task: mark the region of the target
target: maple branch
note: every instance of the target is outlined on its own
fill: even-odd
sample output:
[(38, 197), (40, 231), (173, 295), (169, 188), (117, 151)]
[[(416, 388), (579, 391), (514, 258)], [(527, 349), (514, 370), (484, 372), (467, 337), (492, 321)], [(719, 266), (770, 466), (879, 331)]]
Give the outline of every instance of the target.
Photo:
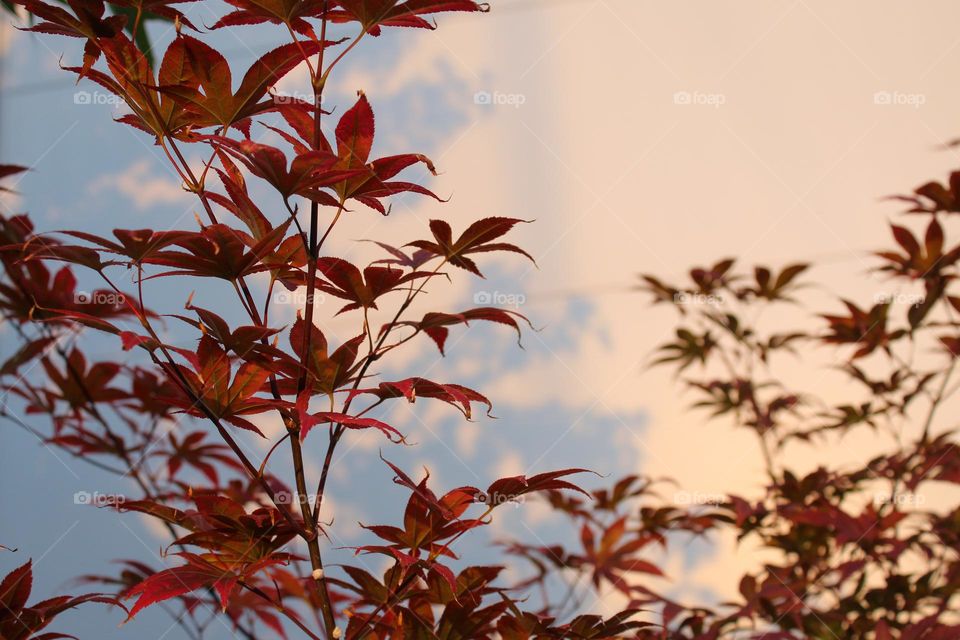
[(317, 243), (316, 251), (319, 252), (319, 250), (323, 245), (342, 215), (344, 208), (343, 202), (341, 203), (334, 217), (323, 235), (320, 239), (318, 245)]
[(277, 611), (283, 615), (294, 624), (312, 640), (323, 640), (314, 633), (301, 621), (286, 608), (281, 602), (277, 602), (271, 598), (258, 587), (241, 581), (241, 585), (248, 590), (273, 606)]
[(303, 244), (305, 251), (309, 251), (309, 245), (307, 235), (299, 221), (298, 216), (298, 209), (291, 206), (288, 200), (284, 198), (284, 204), (297, 230)]
[[(346, 640), (361, 640), (377, 627), (375, 618), (382, 612), (385, 614), (397, 604), (402, 601), (405, 596), (404, 592), (410, 587), (417, 578), (417, 573), (410, 571), (404, 578), (398, 586), (393, 595), (389, 597), (386, 601), (381, 603), (367, 616), (363, 627), (357, 632), (360, 634)], [(434, 638), (439, 638), (433, 631), (430, 631)]]
[[(102, 470), (120, 476), (126, 475), (126, 471), (122, 469), (117, 469), (81, 453), (65, 449), (68, 454), (75, 458)], [(0, 418), (5, 418), (25, 431), (36, 437), (42, 443), (46, 443), (46, 439), (44, 435), (36, 429), (32, 427), (17, 416), (11, 413), (7, 412), (4, 408), (0, 408)]]
[[(324, 0), (323, 5), (322, 14), (320, 39), (321, 43), (320, 51), (318, 57), (318, 64), (317, 69), (321, 71), (323, 68), (326, 38), (328, 23), (329, 0)], [(319, 87), (322, 97), (323, 84)], [(319, 126), (319, 117), (316, 122)]]
[(365, 28), (330, 64), (328, 68), (322, 72), (320, 83), (321, 88), (324, 85), (333, 69), (351, 50), (357, 46), (367, 33)]
[(564, 597), (552, 611), (555, 611), (558, 617), (564, 616), (569, 609), (575, 612), (578, 607), (582, 605), (582, 597), (576, 595), (583, 581), (583, 578), (587, 575), (585, 571), (578, 569), (574, 580), (569, 583)]
[[(55, 351), (63, 361), (68, 373), (84, 397), (88, 412), (104, 429), (116, 448), (117, 454), (126, 466), (126, 471), (118, 471), (119, 476), (132, 478), (142, 492), (144, 500), (156, 500), (160, 494), (160, 490), (153, 481), (141, 474), (141, 460), (135, 463), (130, 456), (125, 443), (113, 430), (97, 406), (96, 401), (83, 378), (70, 361), (69, 356), (59, 344), (55, 343)], [(172, 523), (163, 519), (162, 524), (170, 536), (172, 543), (182, 550), (186, 550), (186, 546), (179, 541), (180, 536)], [(85, 456), (74, 456), (84, 459), (92, 465), (102, 469), (113, 471), (113, 469)], [(185, 612), (191, 621), (200, 628), (193, 609), (187, 608)], [(176, 617), (179, 626), (189, 633), (184, 620)], [(237, 627), (246, 636), (253, 637), (238, 622)], [(215, 595), (213, 588), (207, 589), (211, 595)]]
[[(240, 297), (246, 301), (245, 305), (248, 309), (248, 313), (251, 319), (257, 327), (267, 327), (265, 320), (261, 318), (251, 292), (248, 286), (243, 278), (239, 278), (235, 284), (239, 287), (239, 292), (242, 292)], [(275, 400), (280, 401), (282, 398), (275, 374), (271, 373), (268, 380), (272, 394)], [(277, 406), (277, 410), (280, 415), (282, 420), (286, 423), (292, 420), (291, 414), (282, 407)], [(269, 343), (266, 337), (261, 337), (258, 342), (264, 346), (268, 346)], [(265, 304), (264, 315), (265, 317), (268, 310), (269, 304), (269, 296)]]
[[(67, 371), (83, 395), (90, 413), (98, 423), (102, 425), (107, 435), (114, 444), (118, 455), (127, 467), (125, 471), (117, 470), (92, 458), (67, 450), (73, 457), (78, 458), (97, 468), (125, 477), (130, 476), (142, 491), (144, 499), (155, 500), (160, 493), (159, 489), (149, 476), (145, 480), (140, 471), (140, 462), (134, 463), (123, 440), (113, 432), (111, 427), (97, 407), (96, 402), (85, 381), (70, 361), (69, 357), (59, 344), (58, 339), (46, 324), (40, 324), (40, 333), (53, 341), (55, 351), (63, 361)], [(43, 436), (21, 420), (2, 411), (0, 417), (6, 417), (36, 436), (43, 442)], [(171, 522), (162, 521), (171, 538), (173, 543), (185, 551), (186, 546), (179, 542), (180, 537)], [(138, 289), (140, 308), (137, 315), (146, 318), (144, 309), (142, 291), (142, 266), (138, 264)], [(183, 617), (175, 617), (175, 623), (187, 633), (192, 634)], [(199, 631), (200, 627), (193, 610), (187, 607), (185, 613)], [(235, 626), (245, 637), (255, 639), (254, 635), (243, 627), (238, 621)], [(102, 271), (97, 272), (119, 295), (124, 296)], [(16, 279), (10, 279), (23, 295), (31, 297), (23, 288), (23, 283)], [(12, 323), (21, 337), (25, 337), (20, 326), (16, 323)], [(147, 440), (148, 447), (157, 422), (155, 422)], [(209, 592), (214, 596), (214, 591), (210, 587)], [(214, 616), (218, 613), (214, 608)]]
[[(315, 71), (310, 61), (310, 57), (306, 52), (301, 41), (293, 30), (288, 20), (284, 25), (285, 25), (293, 43), (295, 44), (308, 68), (308, 71), (311, 78), (315, 77)], [(325, 48), (324, 38), (321, 37), (320, 45), (321, 51)]]
[[(766, 471), (772, 482), (777, 483), (777, 477), (775, 463), (767, 441), (766, 432), (755, 429)], [(731, 377), (731, 381), (735, 383), (742, 378), (736, 370), (736, 368), (722, 348), (717, 351), (723, 364)], [(757, 399), (754, 394), (751, 394), (750, 402), (759, 424), (761, 412)], [(751, 350), (749, 359), (750, 365), (752, 369), (753, 353)], [(748, 372), (748, 379), (753, 379)]]
[[(263, 476), (267, 458), (259, 469), (255, 468), (220, 424), (215, 423), (219, 432), (247, 470), (265, 489), (273, 502), (296, 529), (307, 544), (313, 569), (322, 571), (323, 567), (317, 537), (317, 528), (312, 517), (307, 499), (306, 483), (304, 475), (302, 450), (299, 440), (299, 427), (293, 417), (281, 408), (277, 409), (287, 427), (290, 438), (296, 484), (301, 508), (302, 526), (295, 522), (285, 505), (280, 505)], [(173, 149), (180, 161), (207, 213), (213, 223), (218, 222), (204, 189), (198, 181), (173, 140), (169, 138)], [(255, 324), (260, 327), (264, 325), (245, 279), (241, 275), (234, 283), (244, 307)], [(315, 251), (311, 251), (309, 268), (313, 272), (308, 282), (308, 315), (312, 326), (313, 303), (316, 265)], [(329, 596), (324, 586), (319, 595), (329, 613), (324, 615), (328, 628), (328, 633), (332, 634), (333, 617)], [(269, 381), (272, 394), (276, 400), (282, 399), (275, 375), (271, 374)], [(314, 222), (318, 212), (318, 205), (314, 201), (311, 205), (311, 235), (315, 240), (316, 226)], [(317, 93), (317, 116), (319, 119), (321, 97)], [(308, 353), (310, 332), (308, 330), (304, 354)], [(261, 337), (260, 344), (267, 345), (267, 338)], [(212, 415), (201, 403), (201, 410)], [(315, 129), (319, 135), (319, 121)], [(320, 146), (317, 139), (314, 146)]]
[[(212, 422), (221, 437), (238, 458), (250, 477), (258, 483), (290, 525), (299, 532), (304, 531), (303, 526), (294, 519), (284, 504), (278, 501), (272, 487), (257, 473), (257, 469), (242, 450), (232, 436), (222, 424), (220, 420), (204, 403), (198, 393), (194, 391), (148, 319), (142, 305), (143, 296), (142, 289), (142, 266), (138, 265), (141, 275), (138, 279), (138, 291), (141, 307), (136, 314), (137, 318), (156, 344), (153, 349), (143, 344), (139, 345), (163, 371), (174, 374), (172, 379), (206, 418)], [(117, 294), (124, 296), (123, 292), (101, 271), (100, 275), (104, 280)], [(158, 348), (167, 360), (164, 364), (154, 352)]]
[[(297, 398), (305, 390), (308, 381), (311, 343), (314, 326), (313, 319), (315, 306), (316, 278), (318, 255), (322, 242), (318, 242), (319, 202), (311, 199), (308, 257), (307, 296), (304, 312), (305, 327), (301, 360), (301, 369), (297, 384)], [(318, 525), (310, 506), (304, 467), (299, 425), (292, 419), (288, 425), (291, 454), (293, 462), (295, 483), (307, 535), (304, 539), (307, 545), (313, 574), (322, 576), (324, 568), (317, 535)], [(326, 581), (322, 579), (312, 579), (311, 583), (319, 595), (321, 613), (327, 637), (333, 638), (336, 627), (335, 614)], [(326, 78), (326, 74), (320, 81), (313, 77), (314, 99), (314, 116), (313, 149), (320, 149), (322, 137), (321, 126), (323, 92)], [(327, 0), (325, 0), (321, 31), (322, 37), (319, 62), (321, 69), (327, 20)], [(337, 213), (328, 232), (339, 217), (345, 201), (341, 198)]]
[[(947, 396), (949, 382), (956, 368), (958, 356), (951, 354), (951, 361), (949, 366), (945, 372), (939, 388), (933, 400), (924, 424), (920, 441), (924, 443), (928, 442), (931, 428), (938, 409)], [(953, 318), (949, 302), (943, 302), (951, 321)]]
[[(149, 497), (151, 493), (140, 475), (139, 465), (135, 465), (130, 457), (123, 439), (116, 435), (97, 407), (93, 396), (82, 377), (71, 362), (68, 355), (59, 343), (59, 339), (48, 326), (40, 324), (40, 333), (53, 342), (54, 350), (61, 358), (69, 375), (83, 395), (89, 412), (104, 429), (105, 433), (114, 444), (121, 459), (128, 466), (128, 470), (121, 475), (131, 475), (144, 493)], [(25, 295), (29, 297), (29, 293), (23, 288), (23, 284), (16, 279), (11, 279), (15, 286)], [(105, 470), (112, 470), (109, 466), (98, 463), (93, 460), (87, 460), (93, 465)], [(22, 329), (13, 322), (19, 334), (23, 336)], [(171, 533), (176, 540), (175, 532), (171, 529)], [(86, 456), (74, 456), (86, 459)]]
[[(412, 303), (415, 298), (446, 263), (446, 257), (434, 270), (431, 277), (424, 278), (418, 288), (414, 289), (412, 284), (405, 300), (396, 313), (366, 357), (355, 379), (352, 387), (354, 391), (358, 389), (369, 368), (380, 356), (380, 350), (392, 330), (396, 327), (399, 320)], [(338, 423), (332, 428), (318, 486), (315, 495), (314, 524), (318, 523), (321, 508), (334, 451), (338, 444), (345, 430), (344, 426)], [(344, 415), (349, 412), (353, 397), (349, 397), (344, 403), (343, 410)]]
[[(235, 280), (231, 282), (243, 308), (251, 319), (254, 319), (258, 317), (258, 313), (254, 302), (245, 283), (243, 284), (242, 289), (240, 283)], [(261, 326), (258, 320), (254, 320), (257, 322), (257, 326)]]
[[(411, 585), (418, 575), (411, 571), (405, 577), (395, 592), (395, 596), (380, 604), (367, 618), (359, 636), (354, 640), (361, 640), (371, 631), (375, 628), (375, 617), (382, 611), (386, 612), (403, 599), (405, 590)], [(436, 549), (430, 553), (426, 562), (432, 563), (453, 544), (470, 529), (462, 529), (441, 547)], [(494, 510), (495, 505), (487, 505), (485, 512), (479, 516), (478, 520), (482, 521)], [(433, 636), (437, 638), (435, 632)]]

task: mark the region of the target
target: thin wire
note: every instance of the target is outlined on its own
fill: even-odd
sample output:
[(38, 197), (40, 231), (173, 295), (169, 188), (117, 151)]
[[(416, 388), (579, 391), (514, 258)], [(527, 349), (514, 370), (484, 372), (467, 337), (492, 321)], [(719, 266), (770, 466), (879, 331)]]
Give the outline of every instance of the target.
[[(7, 30), (5, 25), (0, 25), (0, 90), (4, 86), (5, 63), (6, 57), (3, 53), (8, 45), (7, 37)], [(2, 99), (0, 99), (0, 131), (4, 131), (3, 122)], [(2, 141), (7, 136), (0, 136), (0, 160), (4, 159)], [(6, 95), (6, 91), (0, 91), (0, 96)]]

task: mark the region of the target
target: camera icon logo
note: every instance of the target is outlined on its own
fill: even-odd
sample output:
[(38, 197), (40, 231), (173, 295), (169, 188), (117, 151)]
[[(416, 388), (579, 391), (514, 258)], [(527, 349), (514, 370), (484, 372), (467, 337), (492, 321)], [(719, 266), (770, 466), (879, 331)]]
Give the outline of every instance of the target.
[(74, 93), (73, 100), (75, 104), (82, 105), (88, 105), (92, 103), (92, 94), (87, 91), (79, 91)]
[(492, 293), (485, 291), (476, 292), (473, 298), (474, 304), (491, 304), (492, 300)]
[(77, 491), (73, 496), (74, 504), (83, 505), (87, 505), (92, 503), (92, 494), (86, 491)]
[(674, 103), (680, 105), (688, 105), (692, 104), (692, 94), (687, 91), (679, 91), (673, 94), (673, 99)]
[(874, 94), (873, 98), (874, 104), (879, 105), (888, 105), (892, 104), (893, 100), (893, 96), (891, 92), (887, 91), (879, 91)]
[(474, 94), (474, 103), (478, 105), (491, 105), (493, 102), (493, 97), (491, 93), (487, 91), (479, 91)]

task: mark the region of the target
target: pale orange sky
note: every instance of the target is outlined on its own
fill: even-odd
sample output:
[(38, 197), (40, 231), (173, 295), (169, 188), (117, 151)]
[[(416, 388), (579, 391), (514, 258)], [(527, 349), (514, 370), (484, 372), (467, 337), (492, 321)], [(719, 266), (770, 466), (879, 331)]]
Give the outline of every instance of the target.
[[(719, 471), (705, 459), (690, 460), (678, 428), (689, 422), (701, 438), (706, 433), (677, 408), (680, 403), (666, 372), (639, 374), (640, 363), (671, 329), (673, 316), (661, 310), (649, 312), (641, 297), (624, 293), (641, 270), (677, 279), (691, 266), (727, 256), (775, 265), (811, 260), (820, 264), (809, 278), (823, 285), (807, 315), (831, 309), (832, 292), (866, 304), (890, 286), (869, 275), (869, 251), (890, 243), (886, 222), (904, 207), (880, 199), (947, 175), (959, 155), (937, 148), (960, 133), (960, 96), (952, 87), (960, 63), (960, 41), (952, 28), (960, 14), (957, 3), (777, 1), (643, 2), (633, 0), (503, 1), (488, 16), (448, 16), (438, 31), (417, 36), (393, 68), (356, 72), (341, 82), (384, 91), (451, 66), (460, 80), (475, 90), (524, 97), (522, 106), (468, 106), (470, 117), (435, 160), (442, 171), (437, 191), (454, 194), (450, 207), (466, 218), (486, 213), (537, 218), (536, 224), (518, 229), (519, 241), (537, 258), (539, 270), (516, 266), (517, 288), (530, 291), (526, 311), (548, 323), (552, 304), (573, 293), (589, 294), (607, 338), (585, 330), (585, 341), (550, 361), (533, 362), (505, 377), (493, 395), (535, 405), (549, 398), (574, 405), (600, 400), (612, 410), (651, 409), (657, 453), (644, 456), (655, 471), (691, 480), (715, 477)], [(407, 217), (398, 216), (385, 223), (416, 230), (438, 205), (424, 201)], [(517, 396), (518, 382), (533, 374), (561, 381)], [(674, 94), (685, 91), (696, 100), (723, 104), (676, 104)]]
[[(957, 163), (957, 153), (938, 148), (960, 133), (960, 96), (954, 86), (960, 64), (959, 6), (954, 2), (885, 2), (769, 1), (653, 2), (632, 0), (504, 1), (488, 17), (451, 17), (396, 61), (398, 69), (355, 76), (357, 86), (384, 86), (452, 65), (458, 78), (476, 90), (523, 97), (521, 106), (470, 107), (473, 116), (440, 159), (442, 192), (455, 194), (451, 206), (538, 219), (520, 232), (523, 244), (537, 258), (540, 270), (517, 270), (530, 299), (524, 311), (547, 323), (570, 292), (586, 293), (598, 309), (579, 341), (563, 351), (527, 361), (486, 391), (496, 398), (534, 407), (552, 399), (575, 409), (593, 405), (617, 415), (647, 410), (650, 424), (634, 439), (639, 471), (675, 477), (689, 491), (756, 493), (762, 464), (752, 435), (684, 411), (686, 401), (666, 369), (641, 374), (643, 359), (666, 337), (675, 316), (645, 308), (642, 297), (621, 292), (640, 270), (677, 278), (690, 266), (727, 256), (774, 265), (811, 260), (821, 264), (809, 277), (824, 288), (809, 295), (815, 306), (786, 316), (832, 310), (833, 293), (867, 304), (890, 287), (869, 274), (868, 251), (890, 244), (886, 221), (903, 207), (879, 199), (945, 176)], [(816, 452), (801, 447), (788, 450), (792, 466), (860, 460), (888, 442), (864, 432)], [(847, 389), (814, 365), (831, 363), (832, 351), (805, 352), (805, 367), (779, 362), (786, 376), (830, 399), (844, 399)], [(724, 594), (734, 593), (733, 564), (759, 560), (754, 554), (732, 555), (727, 548), (713, 563), (686, 576), (679, 563), (672, 567), (680, 585), (707, 582)], [(691, 104), (677, 104), (676, 92), (689, 94)]]
[[(677, 279), (691, 266), (728, 256), (775, 265), (812, 260), (821, 264), (809, 278), (823, 285), (804, 314), (831, 309), (832, 292), (867, 305), (889, 286), (868, 276), (868, 251), (889, 243), (886, 221), (903, 207), (879, 199), (944, 176), (958, 164), (958, 153), (938, 148), (960, 134), (960, 95), (955, 88), (960, 62), (960, 4), (954, 1), (807, 0), (494, 0), (490, 15), (443, 15), (440, 30), (407, 35), (407, 46), (375, 66), (357, 66), (336, 80), (340, 87), (366, 90), (374, 105), (418, 81), (451, 82), (442, 106), (465, 117), (433, 157), (442, 174), (430, 187), (454, 198), (441, 213), (462, 222), (491, 214), (537, 219), (517, 230), (515, 240), (535, 255), (540, 269), (507, 260), (501, 262), (527, 300), (522, 309), (541, 326), (562, 321), (563, 304), (573, 296), (588, 298), (595, 310), (566, 347), (524, 358), (484, 392), (498, 403), (534, 408), (555, 401), (576, 414), (595, 408), (622, 420), (634, 437), (615, 443), (621, 455), (634, 456), (638, 472), (675, 477), (688, 491), (756, 493), (762, 466), (753, 436), (683, 410), (687, 400), (666, 370), (642, 372), (651, 350), (668, 336), (675, 316), (663, 310), (649, 311), (644, 296), (627, 292), (641, 270)], [(188, 206), (177, 184), (136, 164), (94, 185), (127, 194), (136, 208), (142, 200)], [(404, 238), (420, 235), (427, 219), (441, 212), (434, 201), (417, 201), (411, 210), (388, 219), (351, 216), (341, 238), (369, 237), (371, 226)], [(725, 552), (688, 575), (676, 561), (667, 571), (678, 576), (677, 585), (708, 584), (727, 596), (736, 591), (731, 571), (757, 557)], [(866, 434), (815, 453), (799, 447), (788, 452), (793, 466), (863, 459), (881, 442)], [(846, 391), (812, 365), (830, 363), (831, 351), (805, 352), (805, 367), (780, 362), (789, 377), (836, 400)], [(461, 279), (459, 287), (431, 295), (430, 307), (461, 299), (477, 287)], [(438, 365), (452, 380), (485, 364), (461, 357)], [(523, 473), (524, 460), (502, 459), (500, 473)], [(461, 432), (458, 447), (476, 446), (469, 430)], [(404, 131), (383, 130), (385, 141), (404, 140)], [(487, 92), (495, 104), (475, 104), (476, 92)], [(337, 248), (342, 255), (363, 250), (345, 242)], [(634, 424), (638, 412), (647, 412), (647, 424)], [(58, 60), (42, 51), (46, 67)], [(426, 112), (413, 105), (412, 120)]]

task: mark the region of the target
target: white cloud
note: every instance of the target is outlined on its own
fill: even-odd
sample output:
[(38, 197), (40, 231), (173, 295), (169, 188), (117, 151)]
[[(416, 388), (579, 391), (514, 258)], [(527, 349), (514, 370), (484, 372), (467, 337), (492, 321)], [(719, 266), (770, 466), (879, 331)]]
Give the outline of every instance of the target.
[(5, 55), (9, 51), (10, 51), (14, 43), (14, 39), (17, 38), (20, 33), (13, 25), (8, 17), (5, 14), (4, 18), (0, 23), (0, 55)]
[(91, 195), (98, 195), (106, 191), (115, 191), (129, 198), (138, 210), (142, 211), (157, 205), (180, 204), (187, 205), (194, 197), (184, 190), (179, 182), (167, 177), (154, 174), (151, 170), (151, 163), (144, 159), (133, 164), (123, 171), (117, 174), (102, 176), (89, 187)]
[(23, 201), (23, 198), (21, 194), (15, 191), (0, 191), (0, 211), (5, 215), (15, 214), (20, 212)]
[[(374, 249), (345, 239), (375, 237), (401, 243), (427, 235), (426, 219), (443, 215), (459, 231), (479, 216), (504, 214), (539, 220), (516, 231), (517, 242), (535, 254), (542, 270), (530, 272), (518, 289), (528, 292), (532, 304), (524, 310), (538, 326), (550, 323), (544, 338), (572, 322), (561, 304), (539, 304), (547, 292), (570, 291), (587, 294), (595, 310), (554, 353), (532, 349), (483, 389), (495, 403), (530, 408), (557, 403), (577, 415), (588, 407), (627, 416), (644, 407), (652, 414), (634, 463), (639, 471), (674, 476), (687, 491), (757, 494), (762, 476), (761, 458), (752, 434), (683, 410), (687, 401), (665, 369), (641, 376), (642, 358), (667, 337), (673, 319), (648, 311), (640, 295), (603, 295), (607, 289), (631, 285), (638, 270), (678, 275), (693, 263), (732, 254), (778, 261), (827, 254), (846, 261), (830, 267), (831, 285), (841, 291), (861, 283), (862, 264), (849, 252), (882, 240), (886, 232), (870, 199), (946, 169), (950, 159), (928, 152), (933, 143), (950, 136), (957, 99), (936, 92), (937, 82), (946, 87), (950, 64), (929, 67), (940, 58), (943, 37), (911, 41), (914, 51), (890, 67), (886, 51), (870, 41), (853, 41), (869, 65), (892, 73), (892, 88), (929, 69), (930, 102), (923, 110), (876, 109), (870, 97), (879, 87), (847, 52), (835, 47), (798, 62), (795, 54), (807, 35), (824, 36), (816, 19), (805, 14), (763, 37), (779, 12), (736, 21), (736, 37), (716, 39), (716, 21), (688, 21), (682, 4), (666, 9), (654, 20), (647, 20), (640, 3), (615, 0), (595, 5), (446, 20), (438, 33), (412, 33), (400, 52), (378, 66), (366, 59), (348, 67), (335, 83), (344, 96), (361, 87), (378, 98), (392, 97), (413, 84), (433, 86), (453, 77), (472, 88), (525, 95), (524, 106), (471, 109), (478, 120), (451, 133), (434, 158), (444, 175), (425, 184), (455, 199), (447, 207), (427, 200), (396, 207), (388, 220), (361, 208), (346, 217), (330, 252), (360, 264)], [(757, 553), (724, 537), (716, 543), (720, 552), (690, 570), (679, 557), (669, 565), (688, 594), (701, 584), (733, 596), (738, 573), (759, 561)], [(92, 185), (91, 192), (115, 191), (129, 197), (138, 209), (191, 201), (174, 178), (153, 175), (143, 160)], [(471, 338), (456, 346), (459, 329), (451, 337), (451, 356), (428, 374), (443, 383), (464, 380), (498, 366), (486, 345), (470, 360)], [(463, 272), (453, 271), (455, 284), (438, 283), (418, 310), (455, 310), (472, 284)], [(716, 90), (730, 97), (722, 109), (679, 108), (671, 98), (677, 90)], [(399, 406), (391, 416), (426, 443), (432, 436), (407, 410), (431, 426), (441, 408)], [(357, 312), (330, 320), (339, 304), (330, 299), (318, 321), (334, 344), (350, 336)], [(868, 16), (885, 44), (913, 17)], [(471, 458), (483, 433), (477, 425), (464, 425), (456, 437), (457, 451)], [(872, 33), (853, 9), (841, 9), (836, 17), (842, 33)], [(861, 459), (869, 442), (848, 439), (829, 456)], [(364, 453), (384, 446), (381, 434), (350, 433)], [(498, 461), (500, 476), (523, 472), (520, 455), (513, 452)], [(791, 466), (825, 462), (808, 449), (791, 451)], [(381, 366), (404, 372), (418, 351), (411, 349)], [(305, 85), (302, 67), (277, 87), (291, 94)], [(274, 322), (292, 321), (293, 306), (277, 305)], [(597, 446), (632, 455), (633, 447), (598, 441)], [(333, 471), (339, 481), (350, 476), (343, 464)], [(516, 264), (491, 255), (484, 263)], [(794, 203), (799, 195), (809, 196), (810, 205)], [(951, 22), (944, 19), (935, 28), (948, 31)], [(707, 78), (726, 78), (721, 88)], [(630, 69), (610, 61), (631, 60)]]

